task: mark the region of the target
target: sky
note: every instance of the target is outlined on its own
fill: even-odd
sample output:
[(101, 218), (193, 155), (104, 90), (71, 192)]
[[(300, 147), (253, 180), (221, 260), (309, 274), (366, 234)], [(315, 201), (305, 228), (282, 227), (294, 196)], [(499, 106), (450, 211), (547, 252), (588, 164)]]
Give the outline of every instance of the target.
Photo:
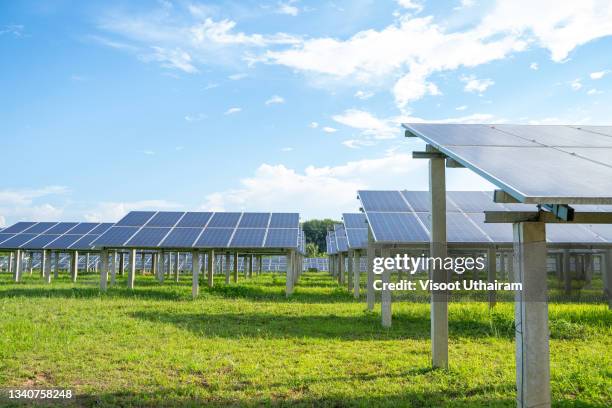
[[(424, 190), (428, 188), (427, 161), (411, 159), (411, 151), (423, 149), (422, 141), (404, 138), (401, 122), (611, 124), (612, 94), (612, 3), (608, 1), (515, 0), (511, 1), (456, 0), (446, 1), (397, 0), (303, 1), (194, 1), (172, 0), (148, 1), (0, 1), (0, 169), (0, 227), (22, 220), (51, 221), (115, 221), (131, 210), (291, 211), (301, 213), (303, 220), (327, 217), (339, 219), (342, 212), (358, 211), (358, 189), (395, 189)], [(464, 168), (447, 170), (447, 190), (493, 189), (488, 183)]]

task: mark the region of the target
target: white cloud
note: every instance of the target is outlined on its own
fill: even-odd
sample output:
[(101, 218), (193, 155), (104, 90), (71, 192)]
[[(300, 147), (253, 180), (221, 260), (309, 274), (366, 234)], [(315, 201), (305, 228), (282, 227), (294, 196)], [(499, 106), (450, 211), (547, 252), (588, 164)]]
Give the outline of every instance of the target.
[[(309, 166), (301, 171), (281, 165), (261, 164), (254, 174), (241, 180), (237, 188), (216, 192), (207, 196), (202, 208), (206, 210), (245, 211), (298, 211), (307, 219), (315, 217), (338, 217), (343, 212), (355, 212), (360, 205), (355, 197), (358, 189), (400, 189), (423, 190), (428, 188), (428, 172), (427, 161), (413, 159), (410, 153), (392, 152), (383, 157), (353, 161), (333, 166), (318, 167)], [(448, 189), (492, 189), (492, 186), (469, 170), (463, 169), (455, 169), (448, 172), (447, 181)], [(309, 203), (301, 207), (300, 203)]]
[(19, 24), (10, 24), (8, 25), (0, 26), (0, 35), (11, 35), (17, 38), (18, 38), (23, 36), (24, 26)]
[(323, 131), (327, 133), (333, 133), (337, 132), (337, 129), (336, 129), (332, 127), (326, 126), (322, 128)]
[(219, 87), (219, 84), (215, 83), (211, 83), (213, 82), (209, 83), (202, 89), (207, 90), (213, 89)]
[(66, 196), (69, 192), (69, 188), (62, 186), (47, 186), (42, 188), (30, 189), (5, 189), (0, 191), (0, 224), (13, 223), (20, 220), (51, 221), (55, 221), (61, 219), (64, 212), (63, 208), (51, 202), (61, 197)]
[(605, 70), (601, 71), (593, 72), (590, 74), (590, 78), (593, 80), (598, 80), (602, 78), (606, 75), (612, 71), (609, 70)]
[(579, 78), (576, 79), (570, 82), (570, 87), (573, 89), (571, 90), (577, 91), (581, 89), (582, 87), (581, 79)]
[(397, 4), (405, 9), (414, 10), (418, 12), (422, 11), (423, 7), (421, 4), (413, 0), (396, 0)]
[(267, 100), (266, 100), (265, 104), (268, 105), (277, 104), (281, 104), (285, 103), (285, 101), (283, 97), (277, 95), (273, 95), (272, 97)]
[(294, 150), (293, 147), (283, 147), (282, 149), (281, 147), (281, 151), (285, 152), (289, 152)]
[(238, 74), (233, 74), (228, 76), (228, 79), (235, 81), (243, 79), (247, 77), (248, 75), (244, 73), (236, 73)]
[(314, 122), (314, 121), (310, 123), (309, 126), (309, 127), (314, 129), (319, 127), (319, 123), (318, 122)]
[(468, 107), (466, 105), (462, 105), (457, 107), (454, 109), (458, 111), (463, 111), (467, 109)]
[(196, 73), (200, 71), (193, 65), (191, 55), (187, 52), (179, 48), (169, 49), (157, 46), (152, 47), (154, 53), (148, 53), (141, 55), (141, 59), (148, 62), (153, 61), (159, 62), (163, 67), (168, 68), (177, 69), (187, 73)]
[(7, 226), (6, 219), (5, 217), (0, 215), (0, 228), (3, 228)]
[(482, 93), (486, 91), (490, 86), (494, 84), (494, 81), (490, 79), (479, 79), (472, 75), (466, 76), (464, 75), (460, 77), (461, 81), (465, 83), (464, 91), (469, 92), (475, 92)]
[(144, 150), (142, 153), (146, 155), (155, 155), (155, 152), (151, 150)]
[(366, 100), (372, 97), (375, 94), (372, 92), (370, 92), (359, 90), (354, 94), (354, 98), (355, 97), (362, 100)]
[(228, 115), (229, 115), (241, 112), (242, 110), (242, 108), (238, 107), (231, 107), (223, 114)]
[(154, 200), (146, 200), (130, 202), (103, 202), (99, 203), (91, 210), (85, 213), (84, 216), (85, 220), (89, 222), (105, 222), (118, 220), (124, 216), (130, 211), (143, 210), (176, 210), (182, 207), (181, 205), (176, 203), (164, 200), (152, 199)]
[(197, 122), (203, 120), (207, 118), (207, 115), (203, 113), (196, 113), (198, 114), (186, 115), (185, 115), (184, 119), (189, 122)]
[(536, 62), (532, 62), (529, 66), (530, 69), (534, 70), (538, 70), (539, 68), (539, 64)]
[(286, 2), (280, 2), (278, 3), (278, 7), (276, 8), (276, 12), (280, 14), (284, 14), (292, 16), (296, 16), (300, 13), (300, 9), (296, 6), (294, 4), (298, 1), (292, 0), (290, 0)]
[(604, 92), (602, 91), (594, 88), (592, 89), (591, 89), (586, 93), (591, 96), (594, 95), (601, 94)]
[(392, 122), (392, 120), (383, 120), (378, 118), (366, 111), (354, 109), (349, 109), (340, 114), (332, 116), (333, 120), (346, 126), (361, 130), (363, 136), (367, 136), (376, 139), (387, 139), (396, 137), (400, 130), (398, 124)]
[(369, 140), (359, 139), (350, 139), (342, 141), (342, 145), (343, 145), (349, 148), (354, 149), (358, 149), (362, 147), (365, 147), (374, 145), (375, 143)]

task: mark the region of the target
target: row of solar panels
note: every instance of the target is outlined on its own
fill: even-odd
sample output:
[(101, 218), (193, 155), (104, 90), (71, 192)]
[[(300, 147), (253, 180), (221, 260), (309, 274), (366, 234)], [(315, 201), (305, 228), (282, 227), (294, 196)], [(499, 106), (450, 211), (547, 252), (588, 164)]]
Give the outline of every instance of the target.
[(295, 213), (189, 212), (161, 212), (135, 211), (129, 213), (116, 224), (107, 223), (27, 222), (20, 222), (0, 232), (0, 249), (22, 249), (81, 250), (105, 248), (229, 248), (295, 248), (303, 252), (305, 245), (305, 237), (299, 223), (299, 214)]

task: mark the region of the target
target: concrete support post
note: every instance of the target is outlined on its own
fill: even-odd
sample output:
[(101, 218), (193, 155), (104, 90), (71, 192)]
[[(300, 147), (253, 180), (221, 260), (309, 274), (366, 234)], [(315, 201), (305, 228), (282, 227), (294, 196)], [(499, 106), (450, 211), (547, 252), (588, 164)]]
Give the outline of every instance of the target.
[(570, 258), (571, 254), (570, 254), (569, 250), (563, 250), (563, 266), (564, 286), (564, 290), (566, 295), (570, 295), (572, 287), (572, 279)]
[(548, 310), (546, 298), (547, 288), (546, 257), (546, 237), (545, 224), (537, 222), (523, 222), (513, 224), (515, 262), (514, 263), (515, 281), (522, 283), (522, 291), (517, 291), (515, 297), (516, 359), (517, 407), (551, 407), (550, 384)]
[[(495, 248), (488, 248), (487, 256), (488, 266), (487, 270), (488, 276), (488, 283), (494, 283), (496, 279), (496, 252)], [(494, 307), (496, 303), (496, 290), (489, 290), (488, 295), (489, 307)]]
[(180, 254), (178, 251), (175, 253), (174, 272), (174, 277), (176, 282), (179, 282), (179, 270), (180, 264), (179, 266), (180, 258)]
[(12, 274), (13, 272), (14, 254), (13, 252), (10, 252), (8, 258), (8, 272)]
[(127, 286), (128, 284), (128, 289), (134, 289), (135, 278), (136, 272), (136, 249), (132, 249), (130, 255), (130, 268), (128, 272), (128, 279)]
[(43, 250), (41, 254), (41, 265), (43, 265), (43, 260), (44, 262), (44, 267), (42, 267), (43, 273), (44, 278), (46, 283), (49, 284), (51, 283), (51, 251), (49, 250)]
[(192, 295), (193, 299), (197, 298), (199, 294), (199, 275), (201, 266), (200, 263), (200, 255), (198, 251), (192, 251)]
[(604, 291), (604, 296), (607, 298), (608, 302), (609, 309), (612, 309), (612, 249), (608, 249), (605, 254), (605, 265), (602, 263), (600, 267), (602, 272), (602, 276)]
[(375, 255), (375, 251), (374, 246), (370, 244), (367, 248), (367, 291), (366, 293), (367, 307), (369, 311), (373, 311), (375, 302), (375, 291), (373, 285), (374, 279), (373, 264)]
[(14, 268), (13, 266), (14, 272), (14, 280), (15, 282), (19, 282), (21, 278), (21, 272), (22, 264), (21, 266), (22, 261), (21, 256), (22, 258), (22, 254), (21, 250), (17, 250), (15, 251), (14, 264)]
[[(500, 264), (500, 272), (501, 276), (505, 277), (506, 275), (506, 255), (504, 252), (500, 252), (499, 254)], [(508, 281), (510, 281), (510, 277), (508, 275)]]
[(351, 293), (353, 289), (353, 264), (352, 259), (353, 251), (348, 251), (347, 254), (347, 274), (346, 272), (347, 277), (346, 282), (347, 280), (347, 289), (349, 293)]
[(230, 258), (231, 256), (229, 252), (227, 254), (226, 252), (225, 259), (224, 271), (225, 277), (225, 284), (230, 284)]
[(112, 251), (111, 255), (110, 276), (110, 285), (113, 286), (116, 284), (117, 265), (118, 261), (118, 254), (116, 250)]
[[(44, 251), (41, 251), (40, 264), (40, 269), (41, 275), (46, 281), (45, 271), (46, 273), (47, 263), (47, 258), (45, 255), (46, 250), (42, 250)], [(30, 267), (32, 267), (33, 261), (33, 253), (31, 253), (29, 263), (30, 261)]]
[(90, 254), (91, 253), (87, 252), (86, 253), (85, 271), (86, 273), (90, 271)]
[(157, 274), (158, 268), (158, 257), (159, 253), (157, 252), (151, 254), (151, 273), (155, 276), (157, 277), (159, 275)]
[(103, 249), (100, 253), (100, 290), (105, 293), (107, 289), (108, 277), (108, 251)]
[(261, 275), (263, 269), (262, 264), (263, 266), (263, 258), (260, 254), (257, 259), (258, 265), (257, 274), (260, 275)]
[(208, 254), (208, 267), (207, 269), (208, 287), (213, 287), (214, 285), (215, 260), (215, 250), (211, 249)]
[(345, 281), (345, 259), (343, 254), (339, 252), (338, 257), (338, 268), (339, 276), (338, 274), (339, 284), (343, 285)]
[[(33, 252), (29, 252), (28, 255), (27, 262), (27, 266), (30, 276), (34, 275), (33, 274)], [(41, 271), (41, 277), (43, 274), (43, 270), (41, 267), (40, 273)], [(42, 259), (41, 261), (41, 266), (42, 264)]]
[(353, 289), (354, 299), (358, 299), (360, 295), (359, 293), (360, 291), (360, 251), (354, 251), (353, 254)]
[(233, 279), (234, 283), (237, 283), (238, 279), (238, 259), (239, 261), (238, 253), (234, 253), (233, 262)]
[[(391, 271), (385, 268), (381, 276), (382, 283), (384, 286), (381, 292), (381, 307), (382, 327), (391, 327), (392, 323), (392, 304), (391, 291), (389, 290), (387, 285), (391, 282)], [(390, 249), (384, 247), (381, 251), (381, 255), (384, 259), (390, 257)]]
[(252, 278), (253, 274), (253, 255), (248, 255), (247, 258), (248, 276), (250, 278)]
[(584, 277), (585, 283), (584, 288), (586, 289), (590, 289), (591, 287), (593, 271), (593, 256), (589, 253), (584, 255), (584, 262), (583, 266), (584, 270)]
[(74, 283), (77, 281), (78, 273), (79, 254), (78, 251), (73, 251), (71, 255), (71, 272), (72, 282)]
[[(430, 257), (444, 259), (447, 255), (446, 214), (445, 160), (444, 158), (429, 159), (429, 179), (431, 210), (431, 232)], [(433, 367), (448, 368), (448, 291), (432, 291), (430, 304), (432, 361)], [(431, 273), (433, 283), (448, 283), (448, 275), (446, 269), (433, 267)]]
[(56, 278), (56, 280), (59, 276), (59, 269), (60, 263), (59, 252), (55, 252), (53, 255), (54, 262), (54, 278)]
[(295, 251), (291, 250), (287, 253), (287, 260), (286, 283), (286, 296), (289, 297), (293, 292), (293, 272), (294, 264), (293, 266), (294, 260), (294, 252)]

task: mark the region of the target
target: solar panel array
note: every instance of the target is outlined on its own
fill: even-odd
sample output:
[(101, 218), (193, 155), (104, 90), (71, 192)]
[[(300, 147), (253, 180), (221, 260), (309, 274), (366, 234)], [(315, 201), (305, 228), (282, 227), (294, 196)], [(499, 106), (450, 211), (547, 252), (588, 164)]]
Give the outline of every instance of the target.
[(367, 248), (368, 238), (368, 227), (366, 215), (362, 213), (344, 213), (343, 216), (344, 227), (347, 239), (348, 247), (350, 249), (363, 249)]
[(344, 252), (348, 251), (348, 242), (345, 229), (343, 224), (334, 224), (334, 230), (335, 244), (336, 252)]
[(408, 131), (510, 193), (521, 202), (545, 204), (612, 204), (612, 126), (499, 125), (457, 124), (411, 124), (403, 124)]
[(299, 226), (299, 214), (293, 213), (203, 212), (170, 212), (134, 211), (129, 213), (116, 224), (97, 239), (93, 244), (99, 248), (216, 248), (298, 248)]
[(333, 255), (337, 253), (335, 234), (336, 233), (332, 230), (328, 230), (326, 240), (326, 247), (327, 245), (326, 251), (328, 255)]
[(328, 259), (326, 258), (304, 258), (304, 268), (305, 270), (312, 269), (316, 269), (320, 271), (328, 271)]
[[(431, 221), (429, 191), (359, 191), (359, 198), (363, 207), (375, 241), (385, 243), (428, 243), (429, 239)], [(508, 224), (486, 224), (484, 211), (537, 211), (536, 206), (525, 204), (505, 204), (493, 203), (492, 192), (472, 191), (448, 191), (446, 195), (447, 221), (447, 241), (453, 243), (513, 243), (512, 225)], [(572, 224), (549, 224), (547, 228), (547, 241), (551, 243), (579, 243), (600, 244), (612, 241), (612, 226), (608, 225), (595, 226)]]
[(0, 249), (13, 249), (36, 250), (48, 249), (53, 250), (89, 250), (93, 249), (92, 242), (112, 227), (113, 223), (65, 222), (18, 222), (0, 232)]

